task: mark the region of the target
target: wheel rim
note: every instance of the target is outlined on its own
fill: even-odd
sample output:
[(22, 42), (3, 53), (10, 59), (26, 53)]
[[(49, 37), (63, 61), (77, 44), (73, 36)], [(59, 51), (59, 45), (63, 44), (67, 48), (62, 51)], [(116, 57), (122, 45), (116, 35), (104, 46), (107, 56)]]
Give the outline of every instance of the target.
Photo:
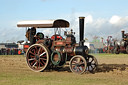
[(70, 65), (70, 69), (73, 73), (82, 74), (84, 72), (85, 72), (87, 66), (86, 61), (84, 57), (79, 55), (75, 55), (77, 56), (72, 57), (69, 64)]
[(88, 55), (87, 64), (87, 71), (92, 72), (94, 72), (97, 68), (98, 64), (97, 60), (94, 56), (90, 55)]
[(47, 48), (43, 45), (39, 44), (35, 44), (31, 46), (30, 46), (27, 51), (26, 54), (27, 55), (26, 58), (28, 66), (32, 69), (30, 70), (32, 70), (36, 72), (38, 72), (42, 71), (47, 67), (49, 60), (49, 52)]

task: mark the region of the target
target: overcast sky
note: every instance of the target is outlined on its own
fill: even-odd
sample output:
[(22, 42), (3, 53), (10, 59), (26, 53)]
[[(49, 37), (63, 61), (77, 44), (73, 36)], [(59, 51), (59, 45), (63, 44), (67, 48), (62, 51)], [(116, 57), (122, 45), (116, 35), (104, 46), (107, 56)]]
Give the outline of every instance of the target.
[[(121, 31), (122, 29), (128, 32), (128, 0), (0, 0), (0, 43), (3, 42), (15, 42), (19, 40), (25, 40), (25, 29), (23, 28), (17, 28), (16, 26), (18, 21), (27, 20), (42, 20), (55, 19), (59, 19), (59, 18), (68, 20), (70, 23), (71, 28), (76, 32), (76, 36), (78, 41), (78, 29), (79, 28), (78, 19), (79, 16), (83, 16), (86, 17), (85, 20), (85, 37), (91, 40), (92, 37), (96, 35), (97, 36), (106, 38), (107, 36), (111, 35), (115, 38), (121, 37)], [(41, 31), (45, 34), (50, 36), (53, 30), (45, 29), (44, 29)]]

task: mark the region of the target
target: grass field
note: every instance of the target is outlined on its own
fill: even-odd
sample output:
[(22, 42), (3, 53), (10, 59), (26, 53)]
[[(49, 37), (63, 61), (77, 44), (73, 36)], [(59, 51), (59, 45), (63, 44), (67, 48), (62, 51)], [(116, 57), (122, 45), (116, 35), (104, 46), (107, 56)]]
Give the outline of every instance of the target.
[(112, 54), (92, 54), (97, 58), (99, 65), (96, 73), (95, 74), (87, 73), (80, 75), (75, 74), (71, 72), (65, 71), (70, 69), (67, 68), (60, 71), (56, 71), (40, 72), (34, 72), (30, 70), (26, 63), (25, 57), (22, 55), (0, 55), (0, 85), (128, 85), (128, 55), (126, 54), (118, 54), (120, 55)]

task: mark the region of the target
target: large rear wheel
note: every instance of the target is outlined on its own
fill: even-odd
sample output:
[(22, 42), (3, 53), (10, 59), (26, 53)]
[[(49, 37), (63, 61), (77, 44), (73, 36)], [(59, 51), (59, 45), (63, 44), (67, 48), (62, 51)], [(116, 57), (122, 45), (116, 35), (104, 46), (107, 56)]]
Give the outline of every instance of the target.
[(86, 61), (84, 57), (80, 55), (75, 55), (77, 56), (73, 56), (70, 61), (69, 66), (70, 64), (70, 70), (74, 73), (81, 74), (85, 72), (87, 65)]
[(30, 46), (27, 51), (26, 54), (26, 58), (28, 66), (32, 69), (30, 70), (36, 71), (34, 72), (39, 72), (45, 70), (48, 65), (49, 61), (49, 51), (46, 46), (45, 46), (41, 44), (35, 44), (31, 46)]

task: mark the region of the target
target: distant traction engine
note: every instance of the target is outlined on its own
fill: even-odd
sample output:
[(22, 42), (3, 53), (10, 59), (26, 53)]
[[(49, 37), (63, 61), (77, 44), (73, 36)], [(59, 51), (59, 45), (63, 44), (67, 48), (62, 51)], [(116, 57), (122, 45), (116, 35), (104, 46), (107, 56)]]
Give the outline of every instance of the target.
[(128, 33), (125, 33), (125, 31), (121, 31), (122, 33), (122, 40), (120, 42), (116, 42), (115, 49), (114, 49), (116, 54), (117, 54), (121, 53), (119, 52), (126, 53), (128, 54)]

